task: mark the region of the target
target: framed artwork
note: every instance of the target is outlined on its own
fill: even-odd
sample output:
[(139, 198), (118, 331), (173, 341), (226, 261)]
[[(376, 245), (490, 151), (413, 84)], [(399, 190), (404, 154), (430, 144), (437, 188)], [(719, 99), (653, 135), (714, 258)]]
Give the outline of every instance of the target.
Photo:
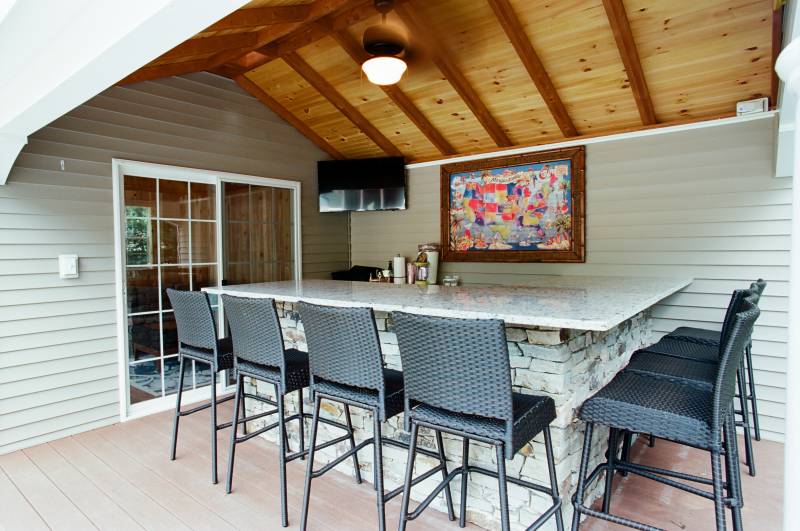
[(585, 262), (585, 217), (584, 212), (585, 190), (585, 147), (570, 148), (445, 165), (441, 169), (441, 236), (443, 261), (510, 262)]

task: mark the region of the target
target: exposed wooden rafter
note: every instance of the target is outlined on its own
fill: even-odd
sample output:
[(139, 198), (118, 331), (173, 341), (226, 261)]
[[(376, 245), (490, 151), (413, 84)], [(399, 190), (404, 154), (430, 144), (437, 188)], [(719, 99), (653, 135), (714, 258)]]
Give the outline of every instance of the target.
[[(456, 150), (452, 146), (441, 134), (436, 128), (420, 111), (417, 107), (399, 87), (395, 85), (379, 86), (390, 99), (400, 108), (417, 127), (439, 151), (443, 155), (455, 154)], [(356, 63), (360, 65), (370, 57), (360, 44), (346, 30), (338, 31), (331, 35)]]
[(248, 33), (240, 33), (220, 36), (190, 39), (157, 58), (156, 61), (160, 62), (168, 60), (179, 61), (183, 58), (217, 53), (223, 50), (238, 49), (247, 49), (257, 44), (258, 36), (257, 32), (250, 32)]
[(578, 132), (542, 62), (533, 47), (509, 0), (489, 0), (490, 5), (494, 11), (496, 16), (539, 92), (562, 133), (566, 137), (577, 136)]
[(345, 157), (323, 138), (315, 132), (307, 125), (265, 92), (255, 83), (243, 75), (239, 75), (234, 78), (237, 84), (260, 101), (319, 147), (335, 159), (342, 159)]
[[(281, 34), (264, 42), (238, 57), (224, 61), (229, 72), (242, 73), (256, 68), (276, 58), (281, 54), (276, 43), (279, 39), (295, 34), (295, 38), (305, 42), (298, 35), (309, 34), (314, 35), (313, 39), (305, 43), (307, 44), (323, 37), (328, 32), (320, 33), (319, 28), (329, 27), (329, 31), (333, 29), (334, 13), (347, 13), (360, 8), (367, 17), (375, 13), (370, 0), (316, 0), (312, 5), (309, 15), (303, 22), (286, 25), (288, 27)], [(289, 51), (293, 51), (306, 44), (299, 44)]]
[(311, 7), (308, 3), (303, 5), (277, 6), (243, 9), (237, 10), (203, 31), (207, 32), (248, 28), (284, 23), (301, 22), (307, 19), (310, 15)]
[(602, 0), (622, 60), (629, 80), (643, 125), (649, 125), (657, 123), (654, 109), (641, 64), (636, 45), (622, 0)]
[(436, 65), (466, 104), (496, 144), (500, 147), (507, 147), (514, 144), (493, 116), (469, 82), (452, 60), (453, 55), (449, 52), (443, 42), (437, 37), (435, 32), (410, 9), (405, 5), (397, 5), (396, 10), (411, 34), (416, 38), (428, 41), (427, 49), (432, 51), (432, 59)]
[(324, 97), (328, 100), (343, 114), (388, 155), (397, 156), (402, 156), (402, 152), (373, 125), (326, 80), (295, 52), (290, 52), (281, 58)]
[(783, 42), (783, 18), (785, 5), (780, 5), (776, 10), (773, 6), (771, 34), (771, 67), (770, 90), (770, 99), (769, 104), (772, 109), (777, 108), (778, 102), (778, 94), (780, 82), (775, 68), (775, 64), (782, 48)]
[(245, 72), (255, 67), (264, 55), (254, 51), (282, 38), (301, 28), (306, 22), (312, 22), (342, 9), (347, 9), (364, 4), (365, 0), (316, 0), (311, 6), (308, 16), (304, 20), (299, 22), (275, 24), (256, 32), (256, 39), (250, 46), (221, 51), (208, 58), (153, 66), (143, 68), (121, 80), (118, 84), (122, 85), (176, 75), (182, 75), (199, 71), (213, 70), (229, 62), (235, 62), (239, 63), (238, 67), (228, 69), (226, 74), (231, 77)]

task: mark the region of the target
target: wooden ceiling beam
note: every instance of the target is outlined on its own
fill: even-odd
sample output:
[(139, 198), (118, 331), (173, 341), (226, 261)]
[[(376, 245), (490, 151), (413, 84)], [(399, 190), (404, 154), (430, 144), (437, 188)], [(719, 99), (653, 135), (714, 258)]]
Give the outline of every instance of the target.
[[(283, 25), (281, 29), (276, 31), (269, 28), (264, 29), (260, 33), (268, 32), (268, 37), (259, 40), (259, 44), (240, 56), (223, 61), (217, 64), (231, 63), (228, 66), (232, 71), (243, 73), (263, 65), (277, 58), (277, 46), (271, 44), (298, 31), (302, 33), (310, 30), (305, 29), (306, 25), (341, 12), (367, 6), (373, 15), (375, 13), (371, 0), (316, 0), (313, 4), (307, 18), (302, 22)], [(322, 38), (324, 34), (314, 39)]]
[[(456, 153), (455, 149), (442, 135), (400, 88), (395, 85), (378, 86), (396, 104), (439, 151), (442, 155), (450, 155)], [(330, 34), (336, 41), (359, 66), (370, 57), (358, 41), (345, 30)]]
[(657, 123), (654, 108), (647, 85), (634, 39), (622, 0), (603, 0), (603, 4), (622, 60), (629, 80), (643, 125), (651, 125)]
[(256, 32), (248, 32), (222, 36), (201, 38), (195, 38), (188, 40), (162, 55), (157, 58), (156, 61), (162, 61), (171, 60), (180, 61), (182, 58), (207, 54), (211, 54), (219, 52), (223, 50), (238, 49), (247, 49), (257, 44), (258, 40), (258, 36)]
[(562, 133), (566, 137), (578, 136), (578, 132), (552, 81), (519, 20), (509, 0), (489, 0), (489, 3), (502, 27), (517, 53)]
[(329, 101), (343, 114), (388, 155), (397, 156), (402, 156), (402, 152), (373, 125), (326, 80), (295, 52), (290, 52), (281, 58), (324, 97)]
[(397, 5), (395, 9), (414, 38), (428, 41), (426, 48), (432, 52), (432, 60), (443, 74), (497, 145), (499, 147), (507, 147), (514, 144), (499, 124), (466, 78), (451, 59), (453, 55), (448, 51), (444, 44), (437, 36), (435, 32), (410, 9), (405, 5)]
[(778, 102), (778, 94), (780, 82), (775, 68), (775, 64), (782, 48), (783, 38), (783, 19), (785, 4), (774, 8), (773, 6), (771, 34), (771, 61), (770, 98), (769, 105), (771, 109), (777, 108)]
[(257, 99), (305, 136), (325, 152), (335, 159), (342, 159), (345, 157), (322, 137), (315, 132), (304, 122), (279, 103), (262, 89), (255, 83), (243, 75), (240, 75), (233, 78), (238, 85)]
[(284, 23), (301, 22), (308, 18), (311, 12), (311, 5), (305, 3), (304, 5), (274, 6), (256, 8), (240, 9), (232, 13), (204, 30), (206, 32), (248, 28)]
[(208, 59), (193, 60), (141, 68), (127, 76), (118, 82), (117, 85), (124, 85), (156, 79), (173, 76), (183, 75), (191, 73), (204, 71), (210, 68), (210, 63)]

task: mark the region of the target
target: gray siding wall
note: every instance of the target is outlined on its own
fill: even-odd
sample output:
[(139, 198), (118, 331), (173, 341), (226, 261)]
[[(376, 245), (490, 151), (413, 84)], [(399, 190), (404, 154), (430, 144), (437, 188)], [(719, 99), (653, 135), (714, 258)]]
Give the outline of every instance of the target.
[[(306, 277), (326, 277), (330, 271), (348, 266), (348, 218), (346, 214), (317, 214), (315, 161), (328, 157), (234, 83), (207, 73), (111, 88), (34, 134), (13, 168), (7, 186), (0, 186), (0, 453), (118, 421), (118, 411), (111, 161), (112, 157), (302, 181), (303, 270)], [(57, 254), (79, 253), (81, 277), (74, 280), (60, 280), (57, 273)]]
[[(665, 276), (694, 277), (694, 284), (654, 308), (655, 328), (661, 334), (681, 325), (719, 327), (731, 291), (761, 276), (770, 282), (761, 304), (763, 310), (754, 334), (754, 360), (762, 427), (768, 438), (783, 439), (786, 377), (785, 373), (791, 185), (790, 179), (773, 177), (774, 121), (765, 119), (750, 122), (587, 146), (587, 259), (585, 264), (512, 264), (446, 263), (441, 270), (459, 274), (465, 283), (525, 284), (530, 274)], [(383, 266), (397, 252), (414, 257), (417, 243), (439, 240), (439, 166), (411, 169), (408, 176), (409, 210), (398, 212), (352, 213), (351, 218), (351, 260), (356, 264)]]

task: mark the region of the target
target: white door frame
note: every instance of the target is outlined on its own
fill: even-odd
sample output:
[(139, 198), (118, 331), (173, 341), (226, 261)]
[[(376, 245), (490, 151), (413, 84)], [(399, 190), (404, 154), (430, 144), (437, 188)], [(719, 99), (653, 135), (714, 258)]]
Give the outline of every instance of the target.
[[(128, 402), (128, 381), (125, 255), (123, 251), (125, 225), (123, 205), (124, 199), (122, 181), (123, 175), (134, 175), (166, 179), (208, 183), (216, 185), (217, 238), (217, 282), (221, 284), (223, 269), (222, 221), (222, 182), (233, 182), (293, 190), (293, 239), (294, 279), (302, 279), (301, 202), (301, 182), (240, 174), (134, 161), (113, 158), (112, 163), (114, 221), (114, 241), (117, 329), (119, 404), (120, 422), (174, 408), (175, 402), (172, 396), (153, 399), (136, 406), (133, 412)], [(187, 404), (209, 398), (205, 388), (184, 391), (182, 402)], [(228, 386), (221, 380), (217, 387), (218, 394), (224, 392)], [(220, 308), (219, 321), (223, 322), (224, 318)], [(225, 330), (220, 326), (220, 334)]]

